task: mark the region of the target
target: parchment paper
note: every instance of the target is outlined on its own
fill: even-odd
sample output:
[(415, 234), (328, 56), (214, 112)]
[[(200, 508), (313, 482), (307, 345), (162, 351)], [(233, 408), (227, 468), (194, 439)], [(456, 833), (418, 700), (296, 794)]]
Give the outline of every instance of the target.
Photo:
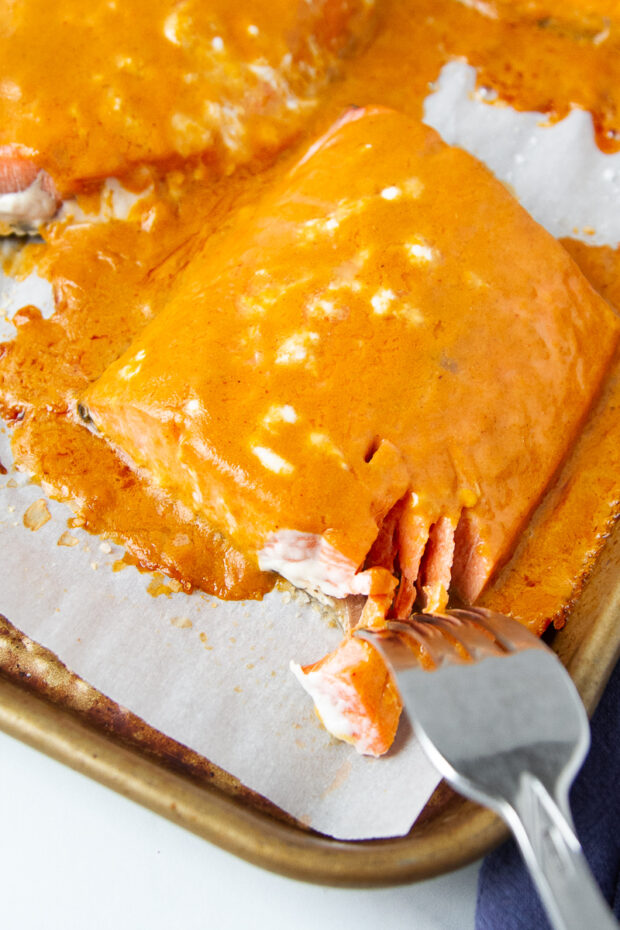
[[(380, 760), (360, 757), (348, 745), (336, 742), (321, 728), (310, 702), (287, 669), (291, 657), (303, 664), (318, 659), (337, 644), (341, 634), (314, 604), (284, 592), (272, 592), (262, 602), (224, 603), (198, 594), (153, 597), (146, 591), (150, 578), (129, 567), (117, 574), (111, 568), (123, 551), (75, 528), (68, 532), (79, 542), (71, 547), (57, 545), (71, 512), (61, 504), (48, 502), (51, 519), (35, 533), (24, 526), (22, 517), (28, 506), (44, 495), (21, 474), (0, 476), (0, 609), (16, 627), (48, 648), (82, 678), (168, 736), (191, 747), (300, 820), (322, 832), (345, 840), (406, 834), (439, 780), (405, 723), (401, 727), (395, 748)], [(473, 93), (475, 74), (465, 64), (447, 65), (426, 107), (426, 119), (450, 141), (462, 145), (486, 161), (554, 235), (577, 235), (586, 241), (616, 245), (620, 238), (620, 156), (603, 156), (594, 145), (589, 115), (576, 112), (550, 129), (539, 114), (518, 114), (508, 107), (490, 105)], [(7, 315), (30, 302), (49, 314), (52, 308), (50, 286), (33, 276), (20, 284), (0, 278), (0, 299)], [(7, 431), (0, 431), (0, 462), (10, 464)], [(13, 328), (0, 321), (0, 338), (12, 338)]]

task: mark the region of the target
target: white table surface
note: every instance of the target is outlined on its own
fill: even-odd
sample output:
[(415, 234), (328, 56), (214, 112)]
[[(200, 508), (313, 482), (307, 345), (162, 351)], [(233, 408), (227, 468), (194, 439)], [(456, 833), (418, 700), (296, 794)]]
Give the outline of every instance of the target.
[(351, 890), (314, 886), (273, 875), (233, 857), (175, 825), (0, 732), (0, 919), (3, 927), (24, 930), (143, 930), (210, 928), (214, 930), (241, 930), (267, 927), (271, 930), (315, 930), (319, 928), (401, 930), (473, 930), (478, 865), (430, 881), (389, 889)]

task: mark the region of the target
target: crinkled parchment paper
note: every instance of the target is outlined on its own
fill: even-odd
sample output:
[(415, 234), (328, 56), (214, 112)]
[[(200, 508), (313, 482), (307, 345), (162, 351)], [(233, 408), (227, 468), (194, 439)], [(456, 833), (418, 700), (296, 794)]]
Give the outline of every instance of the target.
[[(392, 752), (380, 760), (359, 757), (349, 746), (335, 741), (320, 726), (310, 702), (287, 669), (290, 658), (305, 664), (318, 659), (340, 641), (340, 633), (316, 606), (284, 592), (273, 591), (261, 602), (222, 602), (196, 593), (153, 596), (146, 591), (151, 578), (129, 567), (118, 573), (112, 569), (122, 550), (76, 529), (67, 530), (68, 508), (49, 501), (50, 519), (35, 532), (23, 526), (24, 513), (43, 493), (25, 477), (10, 472), (0, 478), (0, 610), (21, 631), (48, 648), (79, 676), (168, 736), (194, 749), (300, 820), (325, 833), (345, 839), (406, 834), (439, 779), (404, 723)], [(595, 148), (588, 114), (576, 112), (551, 128), (539, 114), (520, 114), (505, 106), (490, 105), (474, 92), (475, 73), (461, 62), (446, 66), (426, 109), (426, 118), (450, 142), (462, 145), (486, 161), (499, 177), (511, 185), (525, 206), (555, 235), (579, 235), (588, 242), (616, 245), (620, 238), (620, 156), (604, 156)], [(8, 313), (29, 302), (51, 312), (49, 286), (33, 277), (19, 284), (0, 278), (0, 301)], [(8, 435), (0, 433), (0, 462), (10, 464)], [(10, 339), (13, 329), (6, 321), (0, 328), (0, 336)]]

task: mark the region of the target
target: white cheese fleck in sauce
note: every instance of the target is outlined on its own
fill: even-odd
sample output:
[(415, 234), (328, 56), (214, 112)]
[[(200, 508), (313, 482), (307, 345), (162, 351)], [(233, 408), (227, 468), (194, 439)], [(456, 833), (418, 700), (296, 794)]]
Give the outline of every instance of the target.
[(185, 413), (190, 416), (194, 416), (199, 413), (200, 409), (200, 402), (195, 398), (191, 398), (193, 399), (188, 400), (184, 406)]
[(390, 289), (381, 288), (371, 299), (371, 305), (375, 313), (379, 315), (385, 315), (393, 302), (396, 300), (396, 294)]
[(420, 197), (424, 189), (424, 185), (420, 179), (416, 177), (413, 177), (406, 180), (403, 185), (405, 192), (409, 198), (416, 199)]
[(347, 465), (342, 452), (334, 443), (328, 435), (320, 432), (311, 432), (309, 436), (309, 443), (319, 449), (326, 454), (335, 456), (340, 462), (341, 466), (346, 468)]
[(141, 369), (141, 365), (137, 364), (131, 365), (132, 364), (127, 364), (120, 369), (118, 373), (120, 378), (124, 380), (129, 380), (137, 375)]
[(279, 423), (284, 422), (290, 424), (294, 424), (298, 418), (297, 413), (291, 405), (286, 404), (284, 405), (272, 405), (263, 419), (263, 424), (266, 428), (271, 429)]
[(408, 255), (414, 262), (419, 263), (430, 262), (434, 260), (436, 256), (434, 251), (430, 246), (420, 243), (408, 243), (405, 247)]
[(167, 40), (176, 45), (181, 45), (178, 34), (179, 26), (179, 15), (178, 11), (173, 11), (166, 19), (164, 23), (164, 34)]
[(309, 345), (315, 344), (319, 339), (318, 333), (312, 332), (301, 332), (293, 335), (284, 341), (277, 352), (275, 360), (276, 364), (286, 365), (304, 361), (307, 358)]
[(307, 307), (308, 313), (314, 317), (325, 319), (334, 319), (342, 316), (343, 314), (333, 301), (320, 298), (313, 301)]
[(252, 447), (251, 451), (255, 454), (263, 466), (269, 470), (277, 474), (291, 474), (294, 470), (294, 466), (269, 448), (257, 445)]

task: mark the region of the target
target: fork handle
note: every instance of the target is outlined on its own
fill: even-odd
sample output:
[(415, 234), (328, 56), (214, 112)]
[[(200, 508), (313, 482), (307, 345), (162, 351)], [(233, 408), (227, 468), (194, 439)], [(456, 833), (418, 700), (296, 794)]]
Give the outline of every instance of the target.
[(609, 909), (592, 875), (572, 826), (567, 796), (554, 799), (538, 779), (529, 774), (523, 776), (519, 789), (509, 808), (502, 812), (516, 839), (555, 930), (583, 930), (588, 927), (600, 930), (618, 930), (619, 925)]

